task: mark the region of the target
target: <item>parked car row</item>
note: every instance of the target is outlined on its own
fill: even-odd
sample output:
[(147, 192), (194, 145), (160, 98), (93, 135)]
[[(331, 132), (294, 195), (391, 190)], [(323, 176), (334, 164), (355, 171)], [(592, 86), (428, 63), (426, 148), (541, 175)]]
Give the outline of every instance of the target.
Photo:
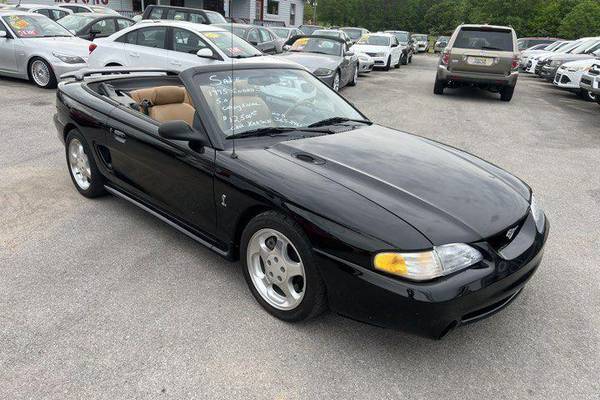
[[(346, 86), (356, 85), (360, 74), (369, 73), (375, 68), (389, 70), (411, 62), (414, 52), (413, 42), (409, 33), (404, 31), (392, 31), (371, 33), (362, 28), (314, 29), (310, 35), (304, 34), (302, 30), (293, 28), (275, 28), (235, 23), (222, 23), (223, 19), (215, 16), (209, 11), (179, 7), (151, 5), (147, 7), (142, 17), (138, 22), (114, 13), (82, 12), (78, 9), (65, 11), (63, 17), (55, 21), (41, 14), (13, 9), (0, 11), (0, 73), (33, 81), (39, 87), (54, 88), (62, 74), (84, 68), (125, 67), (139, 67), (162, 68), (179, 72), (200, 64), (242, 62), (246, 59), (267, 55), (276, 55), (302, 65), (336, 91)], [(27, 49), (24, 53), (15, 49)]]
[[(600, 37), (586, 37), (571, 41), (557, 40), (550, 44), (533, 46), (523, 51), (520, 64), (521, 69), (527, 73), (537, 75), (558, 87), (576, 93), (582, 98), (589, 101), (597, 101), (597, 83), (593, 72), (600, 61)], [(587, 80), (583, 81), (585, 75)]]

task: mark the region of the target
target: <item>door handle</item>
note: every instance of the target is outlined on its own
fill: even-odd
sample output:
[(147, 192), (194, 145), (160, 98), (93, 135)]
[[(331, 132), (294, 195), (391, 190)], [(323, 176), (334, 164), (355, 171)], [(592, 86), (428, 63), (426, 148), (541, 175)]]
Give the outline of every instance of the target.
[(121, 143), (125, 143), (127, 139), (127, 135), (124, 132), (111, 128), (111, 131), (116, 141), (120, 142)]
[(130, 53), (128, 54), (132, 57), (139, 57), (139, 54), (137, 53)]
[(182, 63), (177, 61), (171, 61), (170, 63), (171, 65), (180, 66), (182, 65)]

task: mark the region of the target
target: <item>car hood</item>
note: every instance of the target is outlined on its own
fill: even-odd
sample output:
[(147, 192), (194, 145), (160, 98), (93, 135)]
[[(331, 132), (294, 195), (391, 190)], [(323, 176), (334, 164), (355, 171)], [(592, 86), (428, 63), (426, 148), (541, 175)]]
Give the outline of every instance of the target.
[[(436, 246), (453, 242), (473, 242), (487, 238), (502, 231), (524, 217), (528, 211), (530, 190), (522, 181), (503, 170), (474, 156), (451, 147), (424, 138), (375, 125), (347, 132), (283, 142), (270, 147), (269, 151), (307, 168), (361, 195), (390, 212), (422, 233)], [(300, 161), (297, 154), (307, 154), (312, 156), (317, 162)]]
[(589, 58), (587, 59), (579, 60), (566, 62), (561, 66), (564, 68), (575, 68), (591, 66), (595, 64), (598, 60), (599, 59), (593, 58)]
[(87, 59), (89, 54), (89, 46), (90, 42), (77, 37), (50, 37), (46, 38), (30, 38), (22, 40), (23, 45), (27, 47), (31, 50), (42, 51), (50, 53), (56, 51), (71, 55), (75, 55)]
[(384, 53), (388, 51), (388, 47), (386, 46), (363, 45), (356, 44), (357, 45), (353, 45), (351, 49), (356, 53), (375, 53), (384, 52)]
[(551, 62), (552, 61), (556, 61), (554, 60), (566, 62), (571, 61), (589, 59), (594, 59), (594, 55), (588, 54), (559, 54), (549, 58)]
[(312, 72), (320, 68), (325, 68), (335, 70), (339, 64), (341, 57), (322, 54), (311, 53), (293, 52), (288, 52), (279, 55), (288, 61), (292, 61), (302, 65)]

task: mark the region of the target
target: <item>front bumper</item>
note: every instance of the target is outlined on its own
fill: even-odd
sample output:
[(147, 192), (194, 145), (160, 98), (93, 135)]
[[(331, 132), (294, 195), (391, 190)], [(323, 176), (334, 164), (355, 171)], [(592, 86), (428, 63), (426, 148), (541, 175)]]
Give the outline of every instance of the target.
[(54, 62), (52, 65), (53, 70), (58, 80), (62, 74), (68, 73), (77, 71), (81, 69), (89, 67), (87, 63), (81, 64), (68, 64), (60, 61), (58, 62)]
[(554, 78), (559, 67), (558, 66), (554, 67), (548, 65), (544, 65), (541, 69), (539, 73), (539, 74), (542, 78), (550, 80), (554, 80)]
[(359, 60), (359, 73), (368, 73), (372, 71), (374, 66), (374, 61), (360, 61), (360, 58)]
[(518, 71), (512, 71), (507, 75), (491, 74), (487, 73), (465, 72), (452, 71), (443, 65), (438, 65), (437, 74), (437, 79), (447, 81), (466, 82), (470, 83), (509, 86), (515, 86), (518, 79)]
[(549, 224), (546, 219), (544, 233), (538, 233), (532, 217), (529, 213), (518, 233), (508, 245), (497, 253), (487, 242), (471, 244), (482, 252), (484, 260), (477, 265), (452, 275), (427, 282), (413, 282), (383, 275), (366, 268), (349, 263), (328, 255), (319, 254), (321, 273), (327, 286), (330, 309), (338, 313), (360, 321), (378, 326), (398, 329), (433, 338), (440, 338), (456, 327), (477, 321), (490, 316), (505, 307), (515, 298), (535, 272), (541, 261), (544, 247), (549, 231)]
[(591, 92), (595, 95), (600, 95), (600, 75), (592, 75), (588, 73), (582, 75), (580, 83), (580, 88)]
[(579, 84), (583, 75), (583, 71), (571, 71), (567, 69), (563, 68), (559, 68), (556, 72), (554, 77), (553, 84), (560, 88), (572, 90), (579, 90), (580, 86)]

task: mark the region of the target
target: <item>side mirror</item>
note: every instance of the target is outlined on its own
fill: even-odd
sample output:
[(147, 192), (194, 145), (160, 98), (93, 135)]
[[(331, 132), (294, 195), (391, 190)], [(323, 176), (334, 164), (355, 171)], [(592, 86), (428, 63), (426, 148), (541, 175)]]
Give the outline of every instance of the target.
[(345, 54), (346, 57), (352, 57), (356, 54), (352, 51), (347, 51)]
[(392, 48), (397, 47), (398, 47), (398, 44), (394, 43), (393, 43), (391, 47), (394, 47)]
[(248, 40), (248, 41), (251, 45), (256, 46), (259, 44), (258, 41), (254, 40)]
[(6, 31), (0, 31), (0, 38), (7, 38), (8, 36)]
[(291, 48), (291, 46), (289, 45), (284, 45), (283, 47), (283, 51), (289, 51)]
[(205, 58), (214, 59), (215, 58), (214, 54), (212, 50), (208, 48), (203, 48), (199, 50), (198, 50), (196, 54), (196, 55), (201, 58)]
[(200, 132), (195, 130), (184, 121), (180, 120), (175, 120), (162, 123), (159, 127), (158, 132), (160, 136), (166, 139), (180, 141), (185, 141), (198, 143), (205, 145), (209, 143), (208, 139)]

